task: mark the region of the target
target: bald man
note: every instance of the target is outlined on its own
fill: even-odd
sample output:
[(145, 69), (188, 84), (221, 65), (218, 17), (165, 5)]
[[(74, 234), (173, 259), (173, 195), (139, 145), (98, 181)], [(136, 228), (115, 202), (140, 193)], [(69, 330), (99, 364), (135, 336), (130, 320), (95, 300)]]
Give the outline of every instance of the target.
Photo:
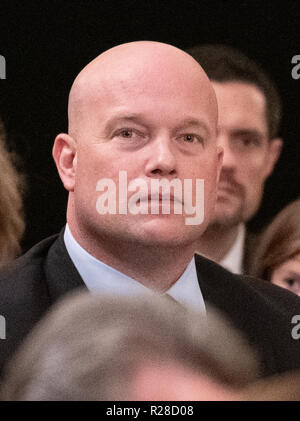
[(45, 240), (34, 247), (10, 268), (0, 274), (0, 312), (6, 321), (6, 339), (1, 341), (1, 365), (7, 360), (21, 341), (50, 306), (65, 294), (76, 288), (86, 288), (93, 293), (133, 296), (156, 294), (167, 294), (182, 306), (205, 313), (205, 302), (215, 305), (241, 331), (260, 354), (262, 375), (272, 374), (300, 367), (299, 343), (292, 338), (292, 317), (300, 312), (300, 302), (297, 297), (270, 284), (231, 274), (216, 264), (199, 256), (194, 257), (196, 243), (210, 221), (214, 207), (223, 150), (216, 144), (217, 106), (215, 94), (207, 77), (199, 65), (191, 56), (172, 46), (154, 42), (135, 42), (115, 47), (102, 54), (84, 68), (73, 83), (69, 99), (69, 131), (56, 136), (52, 153), (61, 179), (69, 194), (67, 213), (67, 224), (61, 233)]

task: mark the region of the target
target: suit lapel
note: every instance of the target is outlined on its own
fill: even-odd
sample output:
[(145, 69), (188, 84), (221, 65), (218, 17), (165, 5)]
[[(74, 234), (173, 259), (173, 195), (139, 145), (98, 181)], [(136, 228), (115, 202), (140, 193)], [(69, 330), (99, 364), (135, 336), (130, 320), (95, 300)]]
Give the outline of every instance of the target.
[[(249, 299), (249, 289), (247, 285), (241, 282), (240, 278), (234, 275), (215, 263), (196, 254), (195, 259), (199, 283), (205, 302), (206, 303), (211, 305), (226, 315), (237, 328), (242, 329), (247, 320), (249, 321), (249, 314), (247, 311), (248, 304), (247, 299)], [(256, 323), (255, 316), (253, 322)]]
[(64, 229), (63, 229), (56, 240), (50, 248), (45, 263), (45, 271), (48, 287), (50, 298), (53, 303), (63, 295), (75, 289), (80, 288), (87, 289), (82, 279), (74, 265), (66, 249), (63, 237), (64, 235)]
[(196, 268), (197, 272), (198, 280), (203, 297), (205, 301), (211, 302), (211, 304), (215, 304), (215, 302), (219, 294), (219, 289), (222, 288), (222, 282), (218, 282), (215, 275), (215, 271), (210, 269), (209, 265), (214, 263), (197, 254), (195, 256)]
[(260, 237), (256, 234), (251, 233), (247, 230), (246, 232), (245, 245), (243, 260), (243, 273), (248, 275), (253, 273), (252, 267), (253, 263), (253, 257), (255, 249), (257, 245), (259, 238)]
[[(196, 266), (199, 283), (206, 304), (211, 305), (223, 314), (228, 321), (246, 337), (250, 345), (254, 346), (261, 353), (262, 361), (261, 369), (271, 373), (276, 369), (276, 363), (273, 350), (273, 346), (272, 325), (273, 321), (270, 317), (269, 307), (266, 303), (265, 299), (246, 281), (242, 281), (242, 277), (234, 275), (213, 262), (206, 259), (201, 256), (195, 255)], [(263, 320), (265, 323), (259, 323), (258, 320)], [(269, 325), (270, 329), (265, 328)]]

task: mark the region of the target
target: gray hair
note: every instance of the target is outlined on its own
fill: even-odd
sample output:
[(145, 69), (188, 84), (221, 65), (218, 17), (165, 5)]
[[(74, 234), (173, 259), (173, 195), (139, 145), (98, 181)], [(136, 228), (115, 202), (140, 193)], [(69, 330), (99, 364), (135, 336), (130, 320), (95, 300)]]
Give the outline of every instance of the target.
[(224, 384), (236, 387), (243, 386), (255, 378), (257, 373), (256, 360), (245, 341), (229, 325), (210, 311), (207, 316), (187, 312), (178, 304), (154, 295), (132, 299), (116, 297), (101, 297), (96, 294), (84, 293), (74, 294), (55, 305), (50, 312), (32, 331), (6, 369), (2, 391), (2, 400), (128, 400), (128, 389), (138, 364), (144, 360), (167, 361), (177, 361)]

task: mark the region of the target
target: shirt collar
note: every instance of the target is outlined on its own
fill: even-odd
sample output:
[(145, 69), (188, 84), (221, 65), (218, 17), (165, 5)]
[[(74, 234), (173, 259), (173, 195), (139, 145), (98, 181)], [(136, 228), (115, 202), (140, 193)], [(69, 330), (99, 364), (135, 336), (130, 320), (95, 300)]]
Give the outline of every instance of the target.
[(227, 269), (234, 273), (241, 274), (243, 273), (243, 264), (244, 246), (245, 242), (246, 230), (245, 226), (242, 222), (238, 227), (238, 232), (237, 236), (233, 245), (229, 251), (221, 261), (220, 264)]
[[(78, 243), (73, 236), (67, 223), (64, 235), (64, 241), (70, 257), (84, 282), (89, 290), (93, 292), (97, 292), (105, 294), (116, 294), (126, 296), (137, 296), (143, 294), (154, 294), (154, 292), (137, 281), (121, 272), (106, 264), (92, 256), (84, 249)], [(200, 312), (205, 313), (205, 306), (203, 297), (199, 285), (194, 258), (193, 258), (182, 275), (178, 280), (166, 293), (173, 297), (174, 299), (185, 307)]]

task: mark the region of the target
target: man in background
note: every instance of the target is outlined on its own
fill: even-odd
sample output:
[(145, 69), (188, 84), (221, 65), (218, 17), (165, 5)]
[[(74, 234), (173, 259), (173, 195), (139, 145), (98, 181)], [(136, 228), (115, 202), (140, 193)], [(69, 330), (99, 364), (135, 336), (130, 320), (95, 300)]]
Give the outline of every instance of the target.
[(217, 199), (215, 213), (205, 233), (199, 238), (197, 251), (215, 261), (235, 273), (248, 273), (253, 240), (246, 230), (246, 223), (254, 216), (258, 209), (262, 198), (264, 183), (272, 171), (280, 155), (282, 141), (278, 136), (281, 114), (281, 107), (279, 95), (272, 82), (259, 66), (242, 53), (230, 47), (222, 45), (200, 45), (187, 50), (200, 64), (204, 69), (212, 82), (217, 98), (219, 113), (217, 142), (224, 148), (224, 154)]

